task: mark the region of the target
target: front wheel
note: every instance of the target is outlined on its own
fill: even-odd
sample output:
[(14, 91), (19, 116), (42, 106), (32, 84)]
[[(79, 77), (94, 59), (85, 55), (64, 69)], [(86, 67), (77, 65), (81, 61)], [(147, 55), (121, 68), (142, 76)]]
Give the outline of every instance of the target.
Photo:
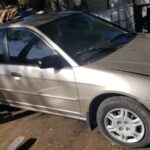
[(97, 122), (98, 126), (101, 131), (107, 138), (113, 142), (123, 146), (130, 147), (144, 147), (150, 143), (150, 135), (149, 137), (150, 129), (150, 114), (148, 110), (142, 105), (134, 100), (130, 98), (121, 96), (115, 96), (117, 97), (112, 97), (105, 100), (99, 107), (97, 113)]

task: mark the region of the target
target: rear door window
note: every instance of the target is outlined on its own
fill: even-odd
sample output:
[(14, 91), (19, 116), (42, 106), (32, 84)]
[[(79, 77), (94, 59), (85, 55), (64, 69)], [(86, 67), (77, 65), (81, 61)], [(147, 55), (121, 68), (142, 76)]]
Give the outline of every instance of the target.
[(4, 59), (3, 50), (4, 50), (3, 47), (4, 49), (3, 44), (3, 32), (0, 32), (0, 63), (4, 63)]
[(28, 65), (38, 65), (38, 62), (42, 59), (47, 57), (50, 56), (54, 55), (54, 51), (45, 43), (38, 37), (36, 35), (29, 31), (23, 30), (12, 30), (7, 33), (8, 43), (9, 50), (10, 56), (10, 62), (11, 64)]

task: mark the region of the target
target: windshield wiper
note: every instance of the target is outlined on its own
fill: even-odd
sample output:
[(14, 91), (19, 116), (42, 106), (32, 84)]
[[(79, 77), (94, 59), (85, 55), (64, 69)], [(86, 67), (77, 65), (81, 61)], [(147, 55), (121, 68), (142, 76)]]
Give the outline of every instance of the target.
[(128, 43), (130, 39), (132, 36), (132, 34), (128, 33), (123, 33), (119, 34), (110, 41), (113, 42), (117, 42), (117, 44), (122, 45)]
[(75, 56), (83, 55), (84, 54), (89, 53), (102, 52), (102, 53), (105, 52), (111, 51), (115, 48), (116, 48), (116, 44), (115, 47), (107, 47), (108, 48), (104, 47), (94, 47), (87, 49), (84, 50), (77, 53), (76, 54)]

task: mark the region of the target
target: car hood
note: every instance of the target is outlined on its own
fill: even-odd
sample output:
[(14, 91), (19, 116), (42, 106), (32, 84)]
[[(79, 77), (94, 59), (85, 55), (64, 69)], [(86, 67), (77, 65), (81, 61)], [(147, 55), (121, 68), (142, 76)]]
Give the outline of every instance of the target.
[(150, 38), (146, 37), (146, 35), (142, 34), (144, 35), (138, 35), (129, 43), (123, 47), (105, 57), (91, 64), (90, 63), (90, 67), (97, 69), (100, 67), (122, 71), (130, 72), (145, 75), (150, 75)]

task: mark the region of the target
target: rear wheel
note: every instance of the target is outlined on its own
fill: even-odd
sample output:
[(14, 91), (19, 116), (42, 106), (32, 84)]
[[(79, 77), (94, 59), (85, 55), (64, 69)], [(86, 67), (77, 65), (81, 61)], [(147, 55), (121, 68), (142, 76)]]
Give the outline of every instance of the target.
[(149, 137), (150, 129), (150, 115), (149, 111), (138, 102), (130, 98), (121, 96), (115, 96), (117, 97), (112, 97), (105, 100), (99, 107), (97, 113), (97, 123), (99, 128), (104, 135), (110, 140), (120, 145), (128, 147), (143, 147), (149, 144), (150, 142), (150, 135)]

